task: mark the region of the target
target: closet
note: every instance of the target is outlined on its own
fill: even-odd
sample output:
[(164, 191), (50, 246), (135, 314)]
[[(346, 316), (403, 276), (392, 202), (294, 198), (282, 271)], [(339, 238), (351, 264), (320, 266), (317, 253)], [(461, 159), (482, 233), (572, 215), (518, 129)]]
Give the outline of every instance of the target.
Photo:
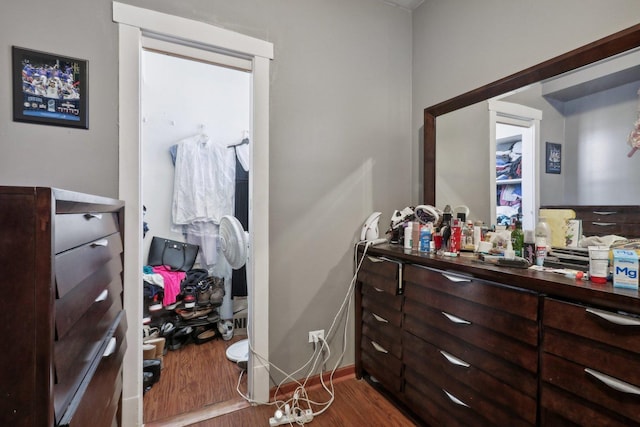
[[(250, 168), (249, 148), (250, 144), (250, 72), (162, 53), (154, 50), (144, 50), (143, 55), (142, 106), (142, 180), (145, 221), (148, 230), (143, 240), (143, 257), (145, 262), (153, 235), (179, 241), (191, 241), (184, 234), (185, 228), (174, 223), (174, 190), (177, 167), (176, 158), (185, 147), (206, 148), (207, 155), (214, 155), (215, 159), (210, 158), (205, 169), (203, 162), (197, 164), (205, 175), (212, 174), (216, 176), (214, 180), (219, 187), (210, 191), (205, 201), (221, 210), (212, 216), (206, 236), (198, 241), (201, 252), (194, 268), (209, 270), (210, 275), (225, 279), (225, 301), (207, 319), (218, 312), (220, 319), (234, 319), (233, 298), (247, 298), (246, 269), (232, 270), (217, 249), (217, 223), (221, 215), (234, 215), (248, 230), (248, 183)], [(198, 359), (200, 352), (208, 357), (214, 353), (204, 346), (217, 345), (222, 339), (218, 336), (214, 341), (205, 343), (189, 342), (188, 354)], [(218, 382), (237, 382), (238, 368), (233, 364), (232, 378), (210, 381), (205, 378), (194, 378), (195, 382), (208, 381), (207, 387), (215, 387)], [(188, 350), (174, 344), (166, 350), (165, 360), (174, 352), (183, 358)], [(216, 360), (198, 361), (200, 365), (232, 364), (222, 353)], [(234, 338), (228, 344), (244, 337), (240, 335), (247, 332), (234, 330)], [(162, 372), (159, 381), (168, 380), (176, 375)], [(204, 405), (217, 402), (199, 402), (194, 398), (194, 407), (185, 410), (198, 409), (197, 404)], [(170, 307), (163, 307), (162, 314), (171, 317)], [(200, 154), (195, 154), (190, 161), (201, 162)], [(165, 369), (174, 365), (165, 362)], [(190, 375), (188, 370), (180, 375)]]

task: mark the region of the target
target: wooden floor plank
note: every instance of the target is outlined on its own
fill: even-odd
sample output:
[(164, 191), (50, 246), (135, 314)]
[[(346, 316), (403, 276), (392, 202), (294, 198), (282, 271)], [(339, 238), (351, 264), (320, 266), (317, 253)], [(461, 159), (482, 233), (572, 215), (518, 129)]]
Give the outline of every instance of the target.
[[(160, 380), (144, 395), (144, 421), (146, 427), (177, 427), (184, 426), (207, 427), (268, 426), (270, 417), (274, 415), (276, 407), (265, 405), (251, 406), (235, 391), (241, 368), (226, 359), (225, 351), (233, 342), (245, 338), (241, 336), (226, 342), (219, 339), (200, 345), (190, 344), (178, 350), (167, 352)], [(309, 425), (313, 427), (330, 426), (368, 426), (401, 427), (416, 425), (365, 381), (355, 379), (352, 374), (342, 376), (334, 382), (335, 399), (327, 410), (315, 418)], [(328, 401), (329, 395), (318, 385), (307, 388), (310, 398), (319, 402)], [(239, 388), (246, 394), (246, 375)], [(314, 411), (322, 409), (315, 405)]]

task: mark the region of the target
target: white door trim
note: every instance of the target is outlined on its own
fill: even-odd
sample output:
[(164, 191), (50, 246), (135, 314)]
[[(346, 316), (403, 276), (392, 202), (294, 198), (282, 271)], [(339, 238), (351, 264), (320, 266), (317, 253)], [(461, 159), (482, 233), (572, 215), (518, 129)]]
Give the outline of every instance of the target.
[(123, 425), (142, 425), (142, 357), (141, 340), (142, 318), (142, 224), (140, 94), (142, 36), (146, 33), (187, 43), (191, 46), (246, 58), (252, 62), (252, 115), (251, 174), (249, 178), (249, 194), (250, 262), (247, 269), (249, 300), (249, 338), (251, 347), (259, 357), (251, 357), (249, 362), (248, 393), (252, 401), (267, 402), (269, 397), (268, 327), (269, 273), (269, 63), (273, 56), (273, 44), (204, 23), (119, 3), (113, 1), (113, 21), (118, 23), (119, 51), (119, 197), (126, 202), (124, 280), (124, 305), (127, 315), (128, 328), (127, 335), (128, 348), (124, 360), (123, 407)]

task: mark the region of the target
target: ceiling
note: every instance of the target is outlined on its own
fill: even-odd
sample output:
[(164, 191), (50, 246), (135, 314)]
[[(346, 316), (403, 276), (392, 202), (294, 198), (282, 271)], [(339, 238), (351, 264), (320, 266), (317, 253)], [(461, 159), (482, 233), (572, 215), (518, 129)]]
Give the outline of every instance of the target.
[(423, 0), (383, 0), (384, 3), (391, 5), (400, 7), (411, 11), (415, 9), (419, 6), (425, 1)]

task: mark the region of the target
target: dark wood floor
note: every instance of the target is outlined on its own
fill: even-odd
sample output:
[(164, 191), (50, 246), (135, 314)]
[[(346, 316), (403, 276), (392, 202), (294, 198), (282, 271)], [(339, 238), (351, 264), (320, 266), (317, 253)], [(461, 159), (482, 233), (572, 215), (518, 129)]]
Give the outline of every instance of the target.
[[(228, 360), (225, 353), (228, 346), (237, 341), (246, 338), (246, 336), (235, 336), (229, 341), (224, 341), (219, 338), (201, 345), (189, 344), (175, 351), (168, 351), (164, 359), (164, 368), (161, 373), (160, 380), (144, 395), (143, 416), (145, 424), (155, 421), (163, 420), (203, 408), (203, 407), (222, 402), (238, 400), (240, 397), (236, 390), (240, 369), (236, 364)], [(242, 392), (246, 393), (246, 376), (240, 388)]]
[[(236, 341), (246, 337), (239, 336), (227, 342), (218, 339), (201, 345), (191, 344), (175, 351), (169, 351), (165, 358), (161, 378), (144, 397), (144, 422), (147, 427), (181, 426), (208, 427), (268, 426), (270, 417), (274, 415), (275, 407), (265, 405), (251, 406), (237, 393), (236, 388), (240, 370), (238, 366), (226, 359), (225, 352), (227, 347)], [(412, 426), (412, 422), (365, 381), (347, 377), (335, 382), (336, 397), (333, 403), (324, 413), (313, 419), (310, 426)], [(311, 398), (320, 401), (326, 401), (329, 395), (317, 386), (308, 391)], [(240, 389), (246, 393), (246, 382), (243, 378)]]

